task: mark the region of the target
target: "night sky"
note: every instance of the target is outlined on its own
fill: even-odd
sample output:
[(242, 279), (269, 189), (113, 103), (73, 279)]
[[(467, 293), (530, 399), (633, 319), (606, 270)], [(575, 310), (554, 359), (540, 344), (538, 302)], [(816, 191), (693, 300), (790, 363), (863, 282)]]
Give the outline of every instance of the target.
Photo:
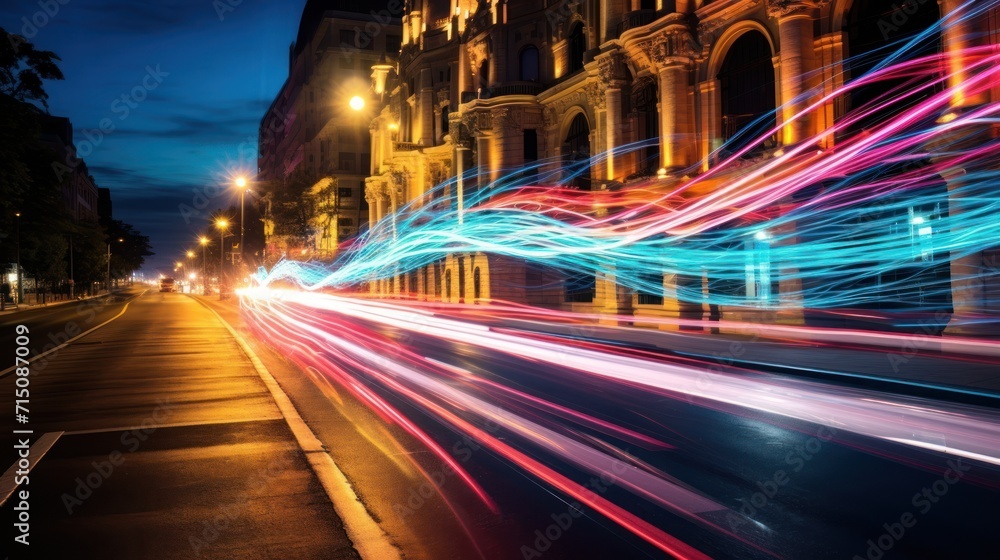
[[(150, 238), (156, 256), (148, 257), (143, 273), (169, 272), (186, 248), (196, 248), (196, 234), (206, 225), (205, 219), (185, 219), (178, 207), (182, 204), (195, 207), (195, 192), (216, 191), (215, 185), (231, 185), (230, 176), (255, 171), (257, 130), (261, 118), (287, 76), (289, 44), (294, 40), (305, 0), (157, 0), (149, 3), (133, 0), (4, 0), (0, 5), (0, 25), (10, 32), (27, 35), (37, 48), (57, 52), (65, 80), (46, 82), (50, 113), (72, 119), (76, 143), (99, 187), (111, 188), (114, 218), (129, 222)], [(202, 212), (238, 204), (239, 195), (229, 188)], [(111, 133), (98, 133), (104, 118), (115, 126)], [(50, 17), (41, 8), (50, 4), (59, 11)], [(42, 26), (26, 27), (22, 18), (42, 22)], [(88, 129), (93, 149), (87, 153)], [(216, 11), (234, 4), (231, 11)]]

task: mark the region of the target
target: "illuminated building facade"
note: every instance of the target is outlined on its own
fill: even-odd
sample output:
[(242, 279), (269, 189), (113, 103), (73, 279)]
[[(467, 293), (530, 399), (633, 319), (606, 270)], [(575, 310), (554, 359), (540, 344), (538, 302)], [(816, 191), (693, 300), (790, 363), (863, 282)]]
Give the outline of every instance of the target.
[[(738, 132), (752, 126), (779, 132), (743, 158), (747, 170), (784, 149), (820, 134), (819, 150), (836, 148), (837, 134), (824, 135), (847, 111), (885, 92), (868, 89), (832, 99), (804, 118), (789, 123), (790, 117), (872, 67), (868, 54), (924, 29), (959, 7), (959, 0), (893, 2), (850, 0), (580, 0), (540, 1), (407, 0), (402, 21), (402, 47), (395, 65), (372, 66), (375, 91), (385, 102), (371, 125), (372, 169), (365, 188), (371, 222), (391, 215), (405, 204), (435, 204), (423, 194), (445, 179), (477, 166), (479, 179), (452, 186), (462, 195), (533, 161), (574, 162), (641, 140), (660, 138), (657, 145), (604, 159), (571, 183), (583, 189), (600, 189), (659, 176), (667, 184), (681, 173), (705, 173), (718, 162), (720, 147), (739, 148)], [(737, 288), (748, 304), (716, 310), (672, 297), (679, 287), (707, 286), (710, 279), (664, 275), (662, 293), (641, 294), (618, 286), (611, 274), (559, 281), (557, 274), (487, 254), (453, 254), (434, 265), (374, 283), (372, 292), (388, 295), (410, 294), (449, 301), (475, 302), (501, 299), (611, 313), (699, 318), (720, 313), (729, 319), (802, 321), (801, 281), (767, 257), (769, 239), (784, 232), (765, 232), (737, 249), (747, 261), (747, 283)], [(951, 281), (951, 296), (931, 304), (961, 316), (996, 313), (996, 275), (982, 276), (1000, 258), (988, 251), (931, 266), (928, 280)], [(998, 43), (996, 11), (940, 33), (934, 48), (951, 53), (971, 43)], [(990, 101), (982, 98), (954, 99), (955, 111)], [(940, 188), (952, 190), (960, 176), (942, 178)], [(922, 236), (934, 231), (930, 224), (915, 229)], [(910, 219), (934, 220), (932, 213)], [(1000, 100), (1000, 85), (989, 95)], [(961, 211), (956, 200), (949, 211)], [(558, 172), (562, 163), (545, 170)]]
[[(364, 195), (364, 183), (370, 168), (368, 124), (372, 116), (369, 107), (353, 108), (351, 98), (368, 95), (370, 67), (377, 62), (385, 51), (397, 52), (401, 40), (398, 15), (389, 14), (384, 7), (373, 9), (373, 4), (343, 0), (310, 0), (305, 7), (296, 39), (289, 51), (289, 76), (261, 121), (259, 132), (258, 184), (273, 192), (291, 189), (304, 192), (300, 213), (308, 216), (308, 223), (293, 232), (287, 224), (275, 224), (274, 208), (264, 204), (266, 254), (271, 261), (284, 255), (296, 258), (331, 258), (336, 252), (338, 244), (364, 228), (368, 215)], [(312, 232), (307, 238), (299, 232)]]

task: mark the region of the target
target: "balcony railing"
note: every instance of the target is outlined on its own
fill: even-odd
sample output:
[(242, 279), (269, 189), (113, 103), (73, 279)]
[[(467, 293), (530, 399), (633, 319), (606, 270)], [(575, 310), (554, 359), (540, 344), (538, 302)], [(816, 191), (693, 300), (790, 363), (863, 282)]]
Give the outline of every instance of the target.
[(394, 151), (412, 151), (420, 149), (421, 145), (417, 143), (411, 142), (402, 142), (398, 141), (393, 143)]
[(491, 97), (496, 97), (510, 95), (537, 95), (544, 90), (544, 85), (536, 82), (512, 82), (491, 87), (489, 91)]
[(648, 10), (638, 10), (625, 14), (622, 21), (617, 24), (616, 31), (616, 36), (620, 36), (624, 32), (628, 30), (650, 24), (655, 20), (656, 16), (655, 10)]

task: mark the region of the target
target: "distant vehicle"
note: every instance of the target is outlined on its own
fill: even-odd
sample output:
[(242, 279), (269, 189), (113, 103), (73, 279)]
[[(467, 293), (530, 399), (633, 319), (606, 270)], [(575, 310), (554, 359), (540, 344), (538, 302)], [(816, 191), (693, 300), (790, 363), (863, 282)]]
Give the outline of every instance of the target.
[(173, 292), (174, 288), (175, 280), (172, 278), (167, 277), (160, 280), (160, 292)]

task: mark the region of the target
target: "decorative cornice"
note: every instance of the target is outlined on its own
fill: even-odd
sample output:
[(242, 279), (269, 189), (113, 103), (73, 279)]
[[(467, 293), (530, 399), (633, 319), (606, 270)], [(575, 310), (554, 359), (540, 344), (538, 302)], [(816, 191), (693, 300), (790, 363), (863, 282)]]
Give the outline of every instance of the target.
[(700, 54), (701, 48), (688, 27), (679, 25), (669, 27), (651, 38), (639, 42), (638, 46), (656, 67), (662, 67), (671, 62), (691, 63), (693, 58)]
[(618, 88), (624, 86), (626, 82), (626, 76), (624, 70), (626, 65), (624, 52), (619, 51), (612, 51), (597, 58), (598, 66), (598, 81), (602, 88), (607, 89), (613, 87)]
[(602, 87), (599, 82), (589, 82), (584, 87), (584, 92), (586, 95), (588, 103), (596, 109), (599, 110), (603, 110), (606, 105), (606, 101), (605, 88)]
[(808, 15), (822, 4), (826, 3), (830, 0), (767, 0), (767, 12), (769, 17), (778, 19), (790, 16), (803, 15)]
[(480, 63), (488, 57), (486, 41), (480, 41), (478, 42), (467, 44), (468, 55), (472, 73), (478, 75)]

